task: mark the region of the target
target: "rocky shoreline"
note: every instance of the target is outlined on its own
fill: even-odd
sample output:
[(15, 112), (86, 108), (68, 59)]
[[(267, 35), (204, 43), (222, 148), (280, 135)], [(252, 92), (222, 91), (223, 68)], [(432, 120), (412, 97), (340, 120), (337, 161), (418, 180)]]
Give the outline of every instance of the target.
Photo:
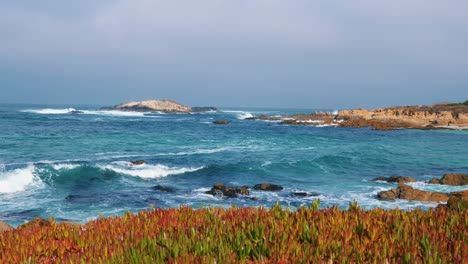
[(273, 116), (261, 115), (247, 119), (254, 120), (278, 121), (280, 124), (297, 125), (328, 126), (357, 128), (362, 127), (372, 127), (377, 130), (390, 130), (400, 128), (423, 129), (468, 129), (468, 101), (465, 102), (458, 104), (438, 104), (430, 106), (407, 106), (380, 108), (372, 110), (361, 109), (343, 110), (336, 112), (316, 112), (308, 114), (301, 114), (277, 116)]

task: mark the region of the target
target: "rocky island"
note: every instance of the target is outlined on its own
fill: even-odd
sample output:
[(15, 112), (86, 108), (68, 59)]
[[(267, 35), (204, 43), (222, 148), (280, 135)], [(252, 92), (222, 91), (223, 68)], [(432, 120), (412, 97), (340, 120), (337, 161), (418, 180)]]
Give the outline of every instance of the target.
[(192, 108), (170, 100), (146, 100), (144, 101), (133, 101), (120, 104), (113, 106), (100, 108), (100, 110), (109, 111), (116, 111), (143, 112), (153, 112), (176, 113), (202, 112), (211, 111), (217, 111), (218, 109), (214, 107), (194, 107)]
[(283, 124), (325, 126), (350, 127), (372, 127), (377, 130), (387, 130), (399, 128), (432, 129), (468, 129), (468, 100), (463, 103), (441, 104), (437, 104), (429, 106), (406, 106), (379, 108), (372, 110), (361, 109), (343, 110), (336, 112), (316, 112), (309, 114), (302, 114), (279, 116), (270, 116), (262, 115), (248, 119), (277, 121)]

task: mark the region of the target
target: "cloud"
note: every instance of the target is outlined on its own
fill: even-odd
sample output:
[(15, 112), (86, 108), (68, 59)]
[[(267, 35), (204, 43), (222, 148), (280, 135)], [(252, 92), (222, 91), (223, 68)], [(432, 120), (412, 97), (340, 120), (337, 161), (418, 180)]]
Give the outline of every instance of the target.
[(88, 12), (79, 16), (53, 15), (60, 12), (43, 12), (23, 6), (2, 8), (0, 12), (0, 34), (3, 40), (0, 46), (0, 56), (24, 58), (33, 57), (46, 57), (56, 54), (68, 56), (125, 55), (142, 55), (165, 59), (212, 49), (218, 49), (224, 45), (228, 47), (238, 45), (239, 50), (272, 46), (286, 51), (299, 49), (308, 52), (318, 53), (323, 52), (373, 54), (386, 53), (428, 63), (465, 63), (467, 56), (466, 51), (468, 18), (463, 10), (468, 10), (468, 4), (464, 1), (447, 2), (435, 1), (381, 1), (361, 0), (345, 2), (319, 1), (245, 0), (233, 1), (209, 0), (194, 1), (182, 0), (167, 1), (154, 0), (118, 0), (96, 6), (84, 1), (89, 7)]

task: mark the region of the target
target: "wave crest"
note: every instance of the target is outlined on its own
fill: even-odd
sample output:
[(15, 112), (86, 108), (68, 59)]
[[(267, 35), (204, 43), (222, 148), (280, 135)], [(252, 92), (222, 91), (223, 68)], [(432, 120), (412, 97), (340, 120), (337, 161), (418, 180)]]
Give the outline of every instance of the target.
[(142, 178), (158, 178), (165, 177), (170, 175), (181, 174), (188, 172), (193, 172), (201, 169), (205, 167), (190, 167), (186, 168), (182, 167), (171, 167), (160, 164), (152, 165), (147, 164), (139, 165), (134, 165), (129, 162), (122, 161), (118, 162), (114, 162), (110, 165), (98, 166), (102, 169), (107, 169), (119, 173)]
[(0, 172), (0, 193), (10, 193), (17, 192), (25, 190), (25, 187), (33, 182), (35, 177), (33, 173), (35, 169), (34, 165), (30, 165), (25, 168), (21, 168), (10, 171)]

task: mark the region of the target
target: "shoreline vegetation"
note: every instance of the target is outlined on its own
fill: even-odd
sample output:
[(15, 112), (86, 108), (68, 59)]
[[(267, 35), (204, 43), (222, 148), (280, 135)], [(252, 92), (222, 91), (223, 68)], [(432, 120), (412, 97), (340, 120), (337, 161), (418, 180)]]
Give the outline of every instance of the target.
[(407, 211), (397, 209), (389, 210), (380, 209), (364, 210), (358, 206), (356, 202), (350, 203), (348, 210), (341, 210), (336, 207), (318, 209), (320, 201), (318, 200), (308, 206), (293, 211), (277, 205), (270, 209), (260, 208), (207, 208), (195, 209), (188, 207), (168, 209), (153, 209), (135, 214), (128, 213), (123, 216), (102, 218), (84, 224), (58, 223), (53, 220), (37, 219), (16, 229), (0, 232), (0, 263), (204, 263), (360, 263), (364, 262), (391, 263), (461, 263), (468, 258), (468, 209), (441, 207), (424, 211), (419, 209)]

